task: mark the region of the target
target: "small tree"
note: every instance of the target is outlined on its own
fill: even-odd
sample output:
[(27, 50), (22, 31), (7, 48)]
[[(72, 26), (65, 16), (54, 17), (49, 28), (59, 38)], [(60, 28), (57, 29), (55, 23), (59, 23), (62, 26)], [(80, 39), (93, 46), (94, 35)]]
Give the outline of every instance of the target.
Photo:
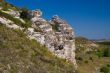
[(110, 57), (110, 49), (108, 48), (104, 50), (104, 57)]
[(25, 19), (29, 19), (28, 14), (29, 16), (28, 11), (28, 9), (27, 8), (23, 8), (21, 9), (22, 11), (20, 15), (21, 18)]

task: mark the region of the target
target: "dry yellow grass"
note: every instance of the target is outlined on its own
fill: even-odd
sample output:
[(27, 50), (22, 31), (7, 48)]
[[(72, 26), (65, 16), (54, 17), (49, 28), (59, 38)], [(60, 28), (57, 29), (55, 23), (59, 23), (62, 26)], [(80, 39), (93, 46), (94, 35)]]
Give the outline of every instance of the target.
[(105, 64), (110, 64), (110, 57), (104, 57), (102, 58), (98, 58), (93, 60), (95, 61), (90, 61), (87, 63), (81, 62), (83, 63), (77, 65), (79, 66), (78, 69), (78, 73), (88, 73), (97, 72), (95, 71), (99, 70), (100, 67)]

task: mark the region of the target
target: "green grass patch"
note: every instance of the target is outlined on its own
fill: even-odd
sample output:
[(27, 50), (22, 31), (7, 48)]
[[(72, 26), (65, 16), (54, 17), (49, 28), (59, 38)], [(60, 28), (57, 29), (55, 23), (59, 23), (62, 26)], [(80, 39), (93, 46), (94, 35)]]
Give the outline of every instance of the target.
[(106, 73), (110, 73), (110, 64), (105, 64), (107, 65), (103, 65), (100, 69), (100, 72)]

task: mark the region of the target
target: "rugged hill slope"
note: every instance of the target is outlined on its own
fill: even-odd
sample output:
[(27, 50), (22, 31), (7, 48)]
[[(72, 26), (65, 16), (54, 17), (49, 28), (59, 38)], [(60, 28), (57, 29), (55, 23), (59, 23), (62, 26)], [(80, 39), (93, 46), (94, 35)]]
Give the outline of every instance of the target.
[(100, 46), (95, 42), (90, 40), (84, 37), (76, 37), (75, 40), (77, 51), (76, 49), (77, 52), (81, 51), (85, 52), (92, 51), (98, 50), (96, 49)]
[[(16, 7), (5, 2), (1, 2), (0, 5), (0, 72), (7, 73), (73, 73), (75, 72), (75, 68), (74, 68), (76, 64), (75, 59), (75, 52), (74, 39), (74, 35), (71, 27), (66, 23), (63, 22), (65, 21), (60, 20), (60, 18), (53, 17), (51, 21), (47, 21), (39, 16), (43, 15), (42, 14), (39, 10), (27, 11), (29, 10), (22, 10)], [(64, 59), (59, 59), (62, 58)], [(68, 60), (69, 62), (66, 61)]]
[[(0, 4), (0, 73), (48, 73), (75, 73), (75, 69), (77, 69), (76, 73), (101, 73), (99, 72), (109, 73), (110, 71), (110, 46), (108, 43), (104, 42), (95, 42), (83, 37), (75, 37), (73, 29), (71, 28), (69, 24), (68, 24), (59, 17), (57, 15), (53, 16), (51, 20), (49, 21), (45, 20), (42, 16), (42, 12), (39, 10), (34, 10), (30, 11), (26, 9), (20, 9), (14, 6), (4, 2), (3, 2), (1, 3)], [(76, 51), (76, 57), (75, 54), (75, 49)], [(76, 63), (77, 60), (77, 65)]]
[(76, 37), (76, 58), (78, 66), (78, 73), (109, 73), (110, 71), (110, 65), (109, 67), (110, 63), (110, 46), (109, 42), (98, 42), (92, 41), (84, 37)]
[[(59, 57), (67, 60), (73, 62), (73, 63), (76, 67), (75, 54), (75, 41), (74, 36), (75, 38), (74, 32), (70, 25), (64, 21), (59, 17), (57, 15), (53, 16), (51, 20), (49, 21), (48, 21), (43, 18), (42, 17), (42, 12), (39, 10), (34, 10), (30, 11), (25, 9), (18, 9), (14, 10), (13, 7), (12, 7), (6, 3), (3, 2), (2, 5), (0, 13), (0, 22), (4, 24), (8, 27), (14, 29), (19, 29), (25, 32), (30, 39), (34, 39), (39, 42), (43, 45), (45, 45), (49, 50), (50, 51), (55, 55)], [(4, 6), (5, 8), (7, 7), (7, 9), (4, 10)], [(9, 6), (11, 7), (8, 8), (8, 6)]]
[(23, 32), (19, 30), (13, 30), (9, 28), (8, 28), (5, 26), (0, 24), (0, 73), (5, 73), (3, 72), (8, 73), (74, 73), (74, 66), (71, 64), (66, 62), (65, 60), (61, 59), (58, 58), (54, 56), (48, 51), (46, 47), (43, 46), (39, 43), (34, 40), (29, 40)]

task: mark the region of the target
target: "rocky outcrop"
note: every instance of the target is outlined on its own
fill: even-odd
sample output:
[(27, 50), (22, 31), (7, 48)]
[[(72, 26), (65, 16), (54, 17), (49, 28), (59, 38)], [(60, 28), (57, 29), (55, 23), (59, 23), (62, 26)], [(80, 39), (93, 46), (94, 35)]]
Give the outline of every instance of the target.
[(75, 38), (74, 32), (72, 28), (72, 26), (71, 28), (69, 24), (68, 24), (57, 16), (58, 15), (53, 16), (51, 20), (49, 21), (47, 21), (41, 17), (42, 13), (41, 11), (35, 10), (39, 12), (35, 12), (33, 11), (31, 12), (33, 16), (34, 15), (31, 19), (31, 20), (33, 24), (32, 23), (32, 28), (30, 28), (30, 31), (28, 28), (28, 35), (31, 39), (35, 39), (47, 47), (48, 47), (49, 50), (57, 56), (65, 59), (74, 63), (75, 67), (76, 66), (75, 55), (75, 41), (74, 36)]
[[(40, 16), (42, 16), (42, 12), (39, 10), (32, 10), (34, 11), (29, 11), (29, 12), (31, 19), (32, 24), (31, 27), (27, 28), (27, 30), (25, 32), (28, 36), (30, 39), (34, 39), (41, 43), (42, 45), (46, 46), (49, 50), (50, 51), (55, 55), (58, 57), (65, 59), (68, 61), (74, 62), (72, 63), (76, 66), (74, 67), (77, 67), (75, 57), (75, 37), (74, 32), (71, 26), (56, 15), (52, 17), (53, 18), (49, 21), (47, 21)], [(0, 22), (7, 25), (10, 28), (18, 29), (22, 30), (25, 28), (22, 28), (19, 26), (15, 24), (11, 21), (3, 17), (0, 17)], [(9, 14), (14, 16), (15, 15), (16, 18), (16, 13), (16, 11), (15, 14), (13, 14), (11, 13), (15, 13), (13, 12), (9, 13)], [(18, 15), (17, 16), (19, 20), (20, 19), (21, 19)], [(20, 13), (17, 13), (18, 14)]]

